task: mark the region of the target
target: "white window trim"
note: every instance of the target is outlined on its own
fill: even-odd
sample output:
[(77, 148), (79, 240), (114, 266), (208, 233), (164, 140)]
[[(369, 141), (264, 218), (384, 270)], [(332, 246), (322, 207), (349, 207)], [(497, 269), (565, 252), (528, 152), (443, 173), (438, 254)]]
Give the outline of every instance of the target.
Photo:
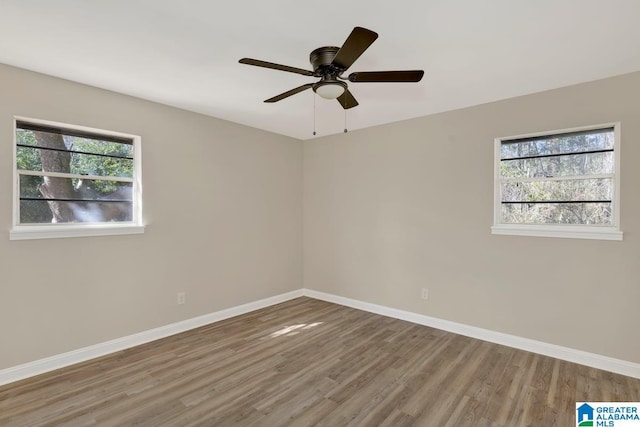
[[(569, 238), (607, 240), (623, 240), (623, 233), (620, 229), (620, 156), (621, 148), (620, 127), (620, 122), (588, 126), (497, 138), (494, 141), (494, 222), (490, 232), (495, 235), (508, 235), (523, 236)], [(502, 141), (515, 139), (526, 138), (598, 129), (613, 127), (615, 140), (614, 153), (615, 162), (614, 195), (612, 202), (612, 226), (593, 225), (523, 224), (507, 224), (501, 223), (501, 199), (500, 158)]]
[[(9, 233), (10, 240), (20, 240), (81, 237), (135, 234), (142, 234), (145, 228), (142, 219), (141, 150), (141, 136), (99, 129), (19, 116), (14, 116), (13, 127), (13, 218), (12, 227)], [(19, 174), (17, 170), (17, 148), (16, 133), (18, 120), (32, 123), (82, 131), (112, 136), (128, 138), (133, 141), (134, 159), (133, 196), (133, 204), (132, 211), (133, 221), (129, 222), (105, 223), (59, 224), (20, 224), (19, 205)]]

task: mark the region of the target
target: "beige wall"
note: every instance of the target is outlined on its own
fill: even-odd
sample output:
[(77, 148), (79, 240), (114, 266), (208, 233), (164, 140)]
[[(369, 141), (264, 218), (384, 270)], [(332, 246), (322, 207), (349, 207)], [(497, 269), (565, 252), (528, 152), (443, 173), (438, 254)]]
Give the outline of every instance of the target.
[[(305, 142), (304, 151), (304, 284), (308, 288), (510, 334), (640, 363), (640, 165), (640, 72), (614, 78)], [(493, 138), (617, 121), (621, 121), (621, 223), (624, 234), (623, 242), (490, 235), (493, 213)], [(420, 288), (429, 288), (429, 301), (420, 300)]]
[[(302, 146), (300, 141), (188, 112), (6, 66), (0, 64), (0, 226), (5, 232), (0, 241), (0, 369), (61, 353), (297, 289), (302, 288)], [(148, 228), (143, 235), (19, 241), (9, 241), (12, 206), (13, 115), (50, 120), (142, 135), (143, 171), (143, 215)], [(186, 291), (187, 304), (177, 306), (176, 293)]]

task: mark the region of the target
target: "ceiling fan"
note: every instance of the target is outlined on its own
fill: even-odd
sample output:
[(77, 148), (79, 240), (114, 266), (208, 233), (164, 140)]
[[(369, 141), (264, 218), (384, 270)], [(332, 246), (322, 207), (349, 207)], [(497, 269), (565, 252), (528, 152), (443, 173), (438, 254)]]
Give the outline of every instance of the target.
[(317, 48), (310, 53), (310, 61), (314, 71), (248, 58), (242, 58), (239, 63), (295, 73), (307, 76), (321, 78), (315, 83), (308, 83), (263, 101), (267, 103), (273, 103), (311, 88), (320, 96), (326, 99), (336, 99), (344, 109), (353, 108), (359, 104), (349, 90), (346, 81), (357, 83), (420, 82), (424, 74), (424, 70), (384, 71), (376, 71), (354, 72), (345, 78), (342, 75), (378, 37), (377, 33), (361, 27), (355, 27), (344, 43), (342, 47), (328, 46)]

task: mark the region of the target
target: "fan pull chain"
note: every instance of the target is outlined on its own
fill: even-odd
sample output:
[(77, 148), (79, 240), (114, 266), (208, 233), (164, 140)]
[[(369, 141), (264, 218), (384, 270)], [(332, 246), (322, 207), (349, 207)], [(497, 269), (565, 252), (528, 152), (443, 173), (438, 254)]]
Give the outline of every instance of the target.
[(344, 133), (346, 133), (348, 132), (347, 127), (347, 111), (345, 108), (344, 113)]
[(312, 93), (313, 101), (313, 134), (315, 137), (316, 133), (316, 98), (315, 93)]

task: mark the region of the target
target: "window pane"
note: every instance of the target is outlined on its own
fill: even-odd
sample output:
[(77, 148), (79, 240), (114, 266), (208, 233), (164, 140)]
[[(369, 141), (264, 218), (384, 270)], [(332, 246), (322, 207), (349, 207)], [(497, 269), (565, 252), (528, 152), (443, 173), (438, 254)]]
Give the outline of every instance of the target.
[(504, 141), (501, 146), (501, 159), (526, 157), (531, 156), (544, 156), (556, 154), (581, 152), (599, 150), (610, 149), (614, 149), (614, 133), (612, 129), (606, 130), (594, 130), (587, 133), (581, 132), (576, 134), (556, 135), (551, 135), (547, 137), (539, 137), (528, 139), (524, 139), (517, 142)]
[[(81, 175), (86, 175), (120, 177), (132, 178), (133, 174), (133, 160), (118, 157), (102, 156), (72, 152), (47, 150), (27, 147), (17, 147), (17, 169), (24, 170), (54, 172), (69, 173)], [(124, 146), (126, 144), (118, 144)]]
[(131, 221), (132, 205), (132, 183), (124, 182), (20, 175), (20, 223), (81, 222), (124, 221)]
[(611, 216), (611, 203), (578, 203), (564, 204), (560, 203), (556, 204), (547, 203), (545, 204), (502, 204), (502, 219), (503, 223), (512, 224), (572, 224), (595, 225), (611, 225), (612, 221)]
[(105, 154), (123, 157), (133, 158), (133, 145), (130, 143), (122, 143), (85, 137), (73, 136), (50, 132), (26, 130), (18, 128), (16, 133), (17, 139), (17, 144), (41, 147), (49, 147), (60, 142), (64, 143), (64, 147), (57, 146), (56, 148), (63, 148), (69, 151), (73, 151), (98, 154)]
[[(128, 222), (132, 221), (132, 212), (130, 203), (122, 202), (102, 202), (86, 201), (64, 202), (49, 202), (43, 199), (41, 200), (20, 200), (20, 220), (21, 224), (49, 223), (53, 222), (57, 223), (110, 222)], [(53, 210), (59, 213), (54, 221)]]
[(548, 157), (500, 161), (501, 177), (506, 178), (530, 178), (549, 177), (572, 176), (603, 174), (614, 174), (614, 152), (605, 152), (603, 153), (593, 153), (579, 154), (555, 157)]
[(502, 202), (527, 201), (566, 201), (611, 200), (613, 196), (613, 183), (611, 178), (604, 178), (600, 179), (585, 179), (550, 181), (520, 182), (502, 182)]
[(128, 201), (132, 201), (132, 183), (128, 182), (110, 181), (84, 179), (48, 177), (38, 176), (20, 175), (20, 197), (41, 198), (69, 199), (74, 200), (107, 200)]

